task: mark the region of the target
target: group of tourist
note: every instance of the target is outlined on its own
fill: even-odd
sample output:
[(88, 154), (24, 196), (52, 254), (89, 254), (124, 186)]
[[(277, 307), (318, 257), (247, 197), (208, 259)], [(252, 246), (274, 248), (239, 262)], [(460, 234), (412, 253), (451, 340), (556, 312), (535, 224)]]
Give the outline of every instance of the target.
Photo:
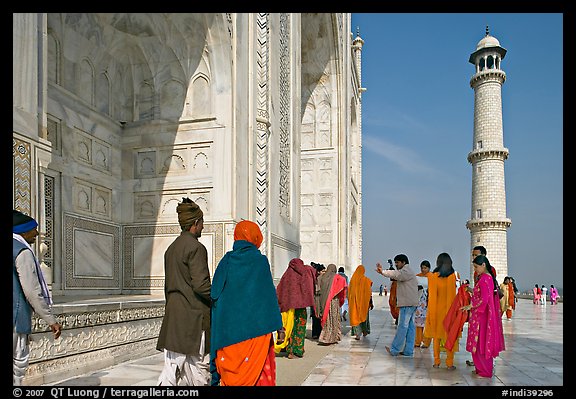
[[(535, 304), (546, 305), (547, 301), (548, 289), (545, 285), (538, 286), (536, 283), (533, 289), (533, 303)], [(557, 288), (551, 283), (549, 293), (551, 306), (557, 304), (560, 296)]]
[(182, 232), (165, 251), (165, 284), (166, 306), (157, 346), (165, 355), (165, 365), (158, 381), (159, 385), (180, 385), (263, 386), (276, 384), (276, 355), (284, 351), (288, 359), (304, 357), (307, 319), (309, 315), (313, 320), (312, 337), (318, 339), (318, 345), (332, 345), (342, 339), (342, 321), (348, 316), (357, 337), (369, 334), (368, 309), (373, 307), (371, 300), (371, 281), (365, 277), (362, 265), (355, 271), (349, 281), (343, 269), (338, 270), (335, 264), (324, 265), (312, 262), (308, 265), (298, 258), (291, 259), (275, 288), (268, 259), (259, 250), (263, 237), (258, 224), (244, 219), (235, 226), (233, 248), (220, 260), (210, 282), (206, 248), (198, 241), (203, 228), (203, 214), (197, 204), (185, 197), (176, 208)]
[[(276, 355), (283, 351), (289, 359), (304, 357), (307, 317), (313, 317), (312, 337), (321, 345), (332, 345), (342, 340), (342, 321), (349, 317), (352, 335), (357, 341), (370, 334), (370, 312), (374, 307), (372, 299), (372, 280), (365, 275), (365, 267), (359, 264), (349, 279), (342, 267), (338, 271), (335, 264), (324, 265), (295, 258), (290, 261), (277, 286), (274, 285), (269, 260), (259, 250), (263, 237), (258, 224), (244, 219), (235, 225), (233, 246), (219, 262), (211, 280), (206, 247), (199, 241), (203, 228), (203, 213), (199, 206), (187, 197), (176, 208), (182, 232), (166, 250), (164, 258), (165, 284), (165, 311), (156, 347), (164, 353), (164, 366), (158, 380), (159, 385), (178, 385), (263, 386), (276, 384)], [(474, 289), (469, 288), (468, 281), (461, 282), (448, 253), (438, 254), (434, 270), (427, 260), (421, 261), (419, 274), (412, 270), (407, 255), (401, 254), (394, 256), (394, 266), (385, 270), (377, 263), (376, 272), (392, 280), (389, 299), (397, 329), (391, 345), (384, 347), (391, 356), (413, 356), (415, 348), (433, 346), (434, 368), (441, 367), (441, 351), (446, 353), (445, 361), (447, 370), (454, 370), (454, 352), (458, 351), (464, 323), (469, 322), (465, 349), (472, 354), (472, 361), (467, 361), (479, 376), (492, 378), (494, 358), (505, 349), (501, 317), (504, 313), (510, 318), (515, 305), (515, 281), (508, 275), (499, 287), (494, 269), (487, 258), (485, 248), (480, 246), (473, 249)], [(50, 312), (50, 299), (36, 258), (30, 248), (37, 234), (37, 224), (32, 218), (14, 211), (14, 339), (14, 385), (20, 384), (28, 363), (28, 336), (31, 330), (31, 311), (36, 311), (50, 326), (55, 338), (60, 337), (61, 327)]]
[(474, 281), (474, 289), (470, 288), (468, 280), (462, 282), (458, 273), (454, 270), (449, 253), (442, 253), (437, 256), (435, 269), (431, 271), (430, 261), (421, 261), (419, 274), (411, 269), (407, 256), (403, 254), (397, 255), (394, 259), (395, 268), (384, 270), (381, 264), (377, 263), (376, 272), (396, 282), (395, 309), (391, 308), (393, 318), (397, 320), (397, 330), (391, 345), (384, 347), (391, 356), (413, 356), (414, 348), (428, 348), (432, 343), (434, 359), (433, 368), (441, 367), (441, 351), (446, 353), (445, 361), (447, 370), (455, 370), (454, 361), (454, 354), (458, 349), (464, 325), (468, 321), (468, 335), (466, 341), (466, 350), (472, 354), (472, 360), (466, 364), (475, 366), (474, 373), (482, 377), (493, 377), (493, 360), (505, 348), (500, 306), (499, 286), (496, 277), (496, 272), (487, 258), (485, 247), (478, 246), (473, 249)]

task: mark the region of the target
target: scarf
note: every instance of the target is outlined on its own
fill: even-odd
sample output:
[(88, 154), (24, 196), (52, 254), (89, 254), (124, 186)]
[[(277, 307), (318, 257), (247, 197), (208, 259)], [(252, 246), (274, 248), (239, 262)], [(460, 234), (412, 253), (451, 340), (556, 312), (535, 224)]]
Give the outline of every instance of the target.
[(217, 385), (219, 378), (216, 368), (215, 359), (217, 350), (282, 329), (282, 319), (268, 260), (253, 244), (245, 240), (239, 240), (234, 242), (232, 251), (227, 252), (217, 266), (212, 280), (211, 291), (212, 304), (211, 313), (211, 363), (212, 385)]
[(293, 258), (290, 262), (288, 267), (282, 276), (280, 281), (276, 289), (281, 313), (291, 309), (299, 309), (311, 306), (315, 308), (315, 286), (317, 282), (316, 273), (313, 267), (304, 264), (302, 260), (298, 258)]
[(35, 264), (36, 270), (38, 277), (39, 282), (41, 287), (42, 295), (46, 303), (50, 306), (53, 304), (48, 287), (46, 283), (41, 269), (37, 258), (28, 242), (24, 239), (21, 235), (13, 233), (13, 238), (26, 246), (32, 253)]

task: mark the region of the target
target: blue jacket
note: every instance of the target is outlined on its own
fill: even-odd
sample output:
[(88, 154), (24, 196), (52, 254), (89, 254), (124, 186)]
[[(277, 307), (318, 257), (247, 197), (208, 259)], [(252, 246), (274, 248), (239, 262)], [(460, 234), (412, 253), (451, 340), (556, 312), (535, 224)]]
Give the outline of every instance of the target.
[(13, 326), (17, 333), (31, 334), (32, 318), (32, 308), (25, 296), (19, 279), (15, 264), (16, 258), (22, 250), (29, 250), (26, 246), (13, 238)]

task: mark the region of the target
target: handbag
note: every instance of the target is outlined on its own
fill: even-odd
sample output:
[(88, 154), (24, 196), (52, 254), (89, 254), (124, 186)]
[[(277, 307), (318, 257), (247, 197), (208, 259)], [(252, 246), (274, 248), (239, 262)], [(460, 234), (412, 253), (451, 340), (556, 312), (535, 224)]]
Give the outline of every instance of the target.
[(498, 295), (500, 299), (504, 296), (504, 292), (503, 291), (500, 287), (499, 285), (497, 288), (498, 291)]

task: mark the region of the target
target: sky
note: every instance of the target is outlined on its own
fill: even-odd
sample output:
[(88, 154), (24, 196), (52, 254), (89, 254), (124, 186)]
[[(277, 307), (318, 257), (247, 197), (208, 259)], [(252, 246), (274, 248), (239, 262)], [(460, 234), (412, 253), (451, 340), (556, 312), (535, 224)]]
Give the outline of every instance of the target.
[(563, 15), (559, 13), (408, 13), (352, 13), (352, 28), (355, 37), (358, 29), (364, 44), (362, 51), (362, 86), (367, 89), (362, 95), (362, 183), (363, 263), (375, 289), (388, 280), (374, 271), (377, 261), (387, 266), (386, 260), (400, 253), (406, 254), (413, 269), (419, 271), (420, 262), (426, 258), (434, 267), (437, 255), (444, 251), (450, 254), (455, 269), (465, 278), (470, 278), (470, 233), (465, 224), (471, 217), (472, 167), (466, 157), (473, 147), (474, 90), (468, 85), (476, 67), (467, 61), (489, 26), (489, 31), (507, 51), (501, 65), (507, 77), (502, 89), (504, 146), (510, 151), (504, 165), (505, 175), (507, 216), (513, 222), (507, 232), (508, 248), (508, 275), (513, 276), (520, 291), (529, 290), (536, 284), (563, 288)]

